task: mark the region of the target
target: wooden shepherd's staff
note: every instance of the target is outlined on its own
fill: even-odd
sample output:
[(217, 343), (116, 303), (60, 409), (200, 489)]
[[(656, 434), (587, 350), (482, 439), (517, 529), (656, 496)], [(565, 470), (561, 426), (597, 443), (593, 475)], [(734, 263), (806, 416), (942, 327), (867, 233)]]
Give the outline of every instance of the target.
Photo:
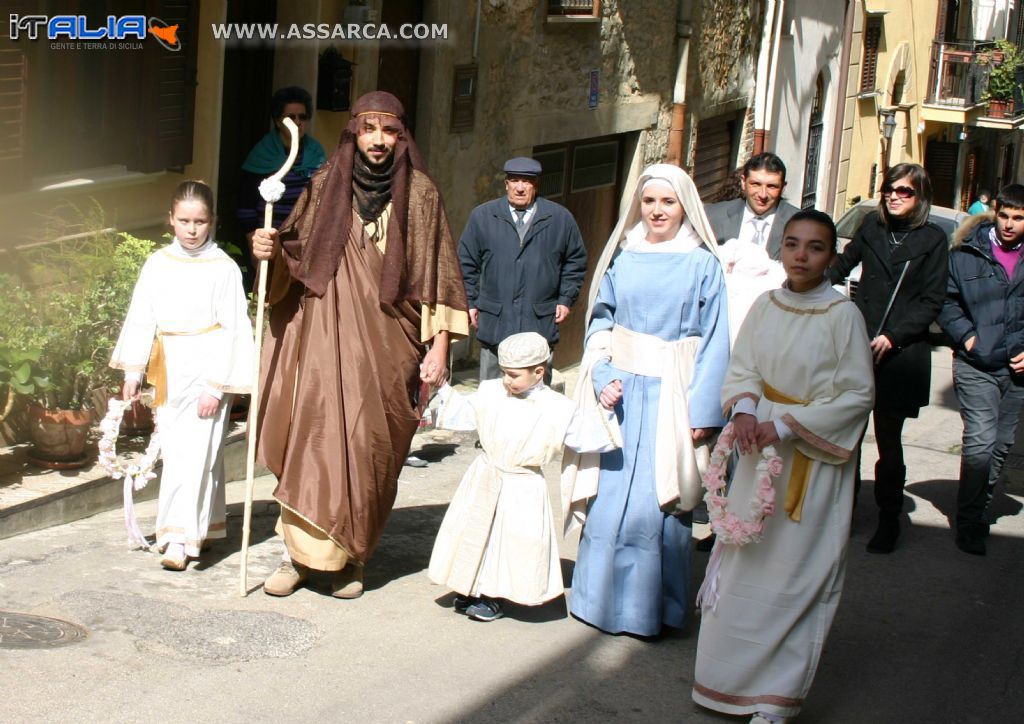
[[(263, 333), (263, 323), (268, 267), (267, 260), (260, 260), (258, 268), (257, 297), (257, 306), (255, 326), (255, 357), (251, 396), (247, 426), (246, 483), (242, 535), (240, 574), (240, 596), (247, 597), (247, 558), (250, 536), (250, 527), (253, 498), (258, 413), (259, 409), (259, 373)], [(268, 230), (273, 228), (273, 204), (283, 196), (284, 186), (281, 180), (288, 172), (294, 163), (299, 149), (299, 139), (298, 126), (289, 118), (285, 117), (282, 122), (289, 132), (291, 140), (287, 159), (281, 169), (261, 183), (259, 189), (261, 195), (266, 202), (263, 229)]]

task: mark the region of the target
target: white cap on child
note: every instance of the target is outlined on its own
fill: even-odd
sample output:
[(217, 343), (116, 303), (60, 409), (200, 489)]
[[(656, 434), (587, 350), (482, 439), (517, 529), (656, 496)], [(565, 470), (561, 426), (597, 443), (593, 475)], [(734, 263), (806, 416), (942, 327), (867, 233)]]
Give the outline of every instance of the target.
[(550, 350), (547, 340), (539, 334), (534, 332), (512, 334), (498, 345), (498, 361), (500, 366), (506, 368), (527, 368), (547, 363), (550, 356)]

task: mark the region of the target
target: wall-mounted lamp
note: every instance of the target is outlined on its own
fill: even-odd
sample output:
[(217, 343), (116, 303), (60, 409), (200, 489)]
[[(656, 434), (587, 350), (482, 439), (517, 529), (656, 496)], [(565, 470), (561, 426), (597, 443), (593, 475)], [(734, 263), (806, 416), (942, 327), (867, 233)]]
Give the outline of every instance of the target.
[(959, 140), (962, 142), (967, 140), (968, 138), (968, 132), (966, 128), (963, 128), (960, 133), (959, 136)]
[(917, 125), (917, 133), (919, 134), (923, 134), (925, 130), (926, 126), (925, 122), (924, 121), (920, 121)]
[(892, 140), (897, 124), (895, 117), (896, 112), (895, 109), (885, 109), (878, 112), (882, 120), (881, 124), (883, 137), (888, 141)]
[(890, 108), (888, 109), (880, 109), (878, 113), (881, 123), (881, 129), (885, 144), (884, 152), (882, 160), (882, 171), (883, 175), (888, 172), (892, 140), (897, 124), (895, 119), (896, 109)]

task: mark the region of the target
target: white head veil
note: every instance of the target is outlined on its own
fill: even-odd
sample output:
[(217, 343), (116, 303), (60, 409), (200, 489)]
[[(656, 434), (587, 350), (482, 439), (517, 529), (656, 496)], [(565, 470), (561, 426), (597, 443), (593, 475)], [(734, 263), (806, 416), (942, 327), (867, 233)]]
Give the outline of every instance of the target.
[(612, 233), (597, 263), (588, 296), (587, 319), (589, 320), (603, 277), (618, 250), (625, 240), (628, 232), (641, 221), (640, 201), (644, 184), (651, 179), (663, 180), (675, 193), (683, 205), (685, 218), (704, 245), (715, 257), (719, 259), (719, 249), (694, 183), (687, 173), (677, 166), (669, 164), (655, 164), (646, 168), (627, 193), (631, 200), (629, 209), (620, 219)]

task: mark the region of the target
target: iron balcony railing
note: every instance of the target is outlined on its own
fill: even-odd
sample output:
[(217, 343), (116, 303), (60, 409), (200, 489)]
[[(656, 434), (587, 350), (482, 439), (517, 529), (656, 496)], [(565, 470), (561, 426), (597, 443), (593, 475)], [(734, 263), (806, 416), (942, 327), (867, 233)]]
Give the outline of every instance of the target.
[(926, 102), (933, 105), (947, 106), (955, 108), (969, 108), (982, 103), (982, 95), (988, 83), (989, 65), (986, 60), (995, 48), (995, 43), (986, 41), (946, 42), (934, 41), (932, 47), (928, 98)]

